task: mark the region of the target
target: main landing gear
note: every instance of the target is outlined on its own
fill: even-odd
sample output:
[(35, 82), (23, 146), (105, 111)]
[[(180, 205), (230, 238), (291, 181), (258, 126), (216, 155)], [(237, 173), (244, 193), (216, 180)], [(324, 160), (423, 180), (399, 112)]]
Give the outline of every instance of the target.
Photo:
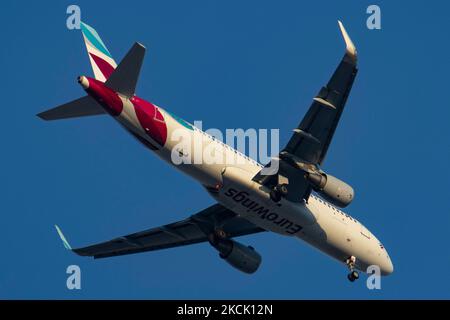
[(350, 272), (347, 276), (348, 280), (351, 282), (353, 282), (359, 278), (359, 274), (355, 269), (355, 267), (356, 257), (352, 256), (346, 260), (346, 263), (350, 271)]
[(287, 184), (278, 184), (275, 188), (270, 191), (270, 197), (274, 202), (278, 202), (280, 201), (282, 197), (286, 197), (288, 193), (288, 188)]
[(352, 282), (353, 282), (359, 278), (359, 274), (358, 272), (354, 270), (355, 271), (350, 272), (347, 276), (347, 277), (351, 283)]

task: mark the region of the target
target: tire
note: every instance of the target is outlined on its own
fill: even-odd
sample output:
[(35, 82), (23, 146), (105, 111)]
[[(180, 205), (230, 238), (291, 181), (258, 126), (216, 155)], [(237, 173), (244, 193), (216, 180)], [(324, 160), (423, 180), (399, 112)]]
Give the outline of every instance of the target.
[(348, 280), (351, 282), (353, 282), (359, 278), (359, 273), (357, 271), (353, 271), (347, 275)]
[(288, 193), (288, 188), (287, 184), (281, 184), (276, 187), (276, 188), (279, 193), (283, 196), (286, 196)]
[(215, 234), (218, 238), (222, 239), (226, 239), (227, 236), (225, 232), (221, 229), (217, 229), (215, 230)]

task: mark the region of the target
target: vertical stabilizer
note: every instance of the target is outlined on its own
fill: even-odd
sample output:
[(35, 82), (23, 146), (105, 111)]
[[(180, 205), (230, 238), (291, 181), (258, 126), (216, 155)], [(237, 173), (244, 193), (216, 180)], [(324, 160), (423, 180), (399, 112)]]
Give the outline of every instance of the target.
[(81, 21), (81, 28), (84, 40), (88, 53), (92, 68), (96, 79), (100, 81), (105, 82), (113, 72), (117, 66), (117, 65), (109, 51), (94, 28), (88, 25)]

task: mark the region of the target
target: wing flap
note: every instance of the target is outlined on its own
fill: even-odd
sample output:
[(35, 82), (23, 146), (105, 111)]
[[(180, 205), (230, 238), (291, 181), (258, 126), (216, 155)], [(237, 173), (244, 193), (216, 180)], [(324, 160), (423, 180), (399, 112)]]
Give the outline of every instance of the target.
[[(82, 256), (92, 256), (95, 258), (100, 258), (112, 256), (129, 254), (139, 252), (157, 250), (177, 246), (181, 246), (193, 243), (201, 242), (206, 237), (203, 233), (197, 226), (190, 223), (189, 219), (172, 224), (167, 225), (163, 227), (159, 227), (113, 239), (113, 240), (90, 246), (84, 248), (74, 249), (74, 252)], [(174, 234), (181, 234), (182, 236), (176, 235)]]

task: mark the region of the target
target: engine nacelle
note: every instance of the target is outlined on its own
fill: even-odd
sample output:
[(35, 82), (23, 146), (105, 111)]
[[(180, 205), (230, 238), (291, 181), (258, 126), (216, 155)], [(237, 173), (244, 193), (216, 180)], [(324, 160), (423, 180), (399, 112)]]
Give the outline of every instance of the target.
[(340, 180), (333, 176), (324, 173), (320, 174), (309, 174), (305, 177), (311, 184), (313, 188), (317, 192), (328, 201), (339, 207), (343, 208), (350, 204), (354, 197), (354, 191), (352, 187), (346, 183)]
[(244, 245), (238, 242), (232, 240), (226, 239), (221, 239), (212, 244), (219, 252), (219, 256), (235, 268), (243, 272), (251, 274), (255, 272), (259, 268), (262, 259), (259, 253), (255, 251), (252, 247)]

